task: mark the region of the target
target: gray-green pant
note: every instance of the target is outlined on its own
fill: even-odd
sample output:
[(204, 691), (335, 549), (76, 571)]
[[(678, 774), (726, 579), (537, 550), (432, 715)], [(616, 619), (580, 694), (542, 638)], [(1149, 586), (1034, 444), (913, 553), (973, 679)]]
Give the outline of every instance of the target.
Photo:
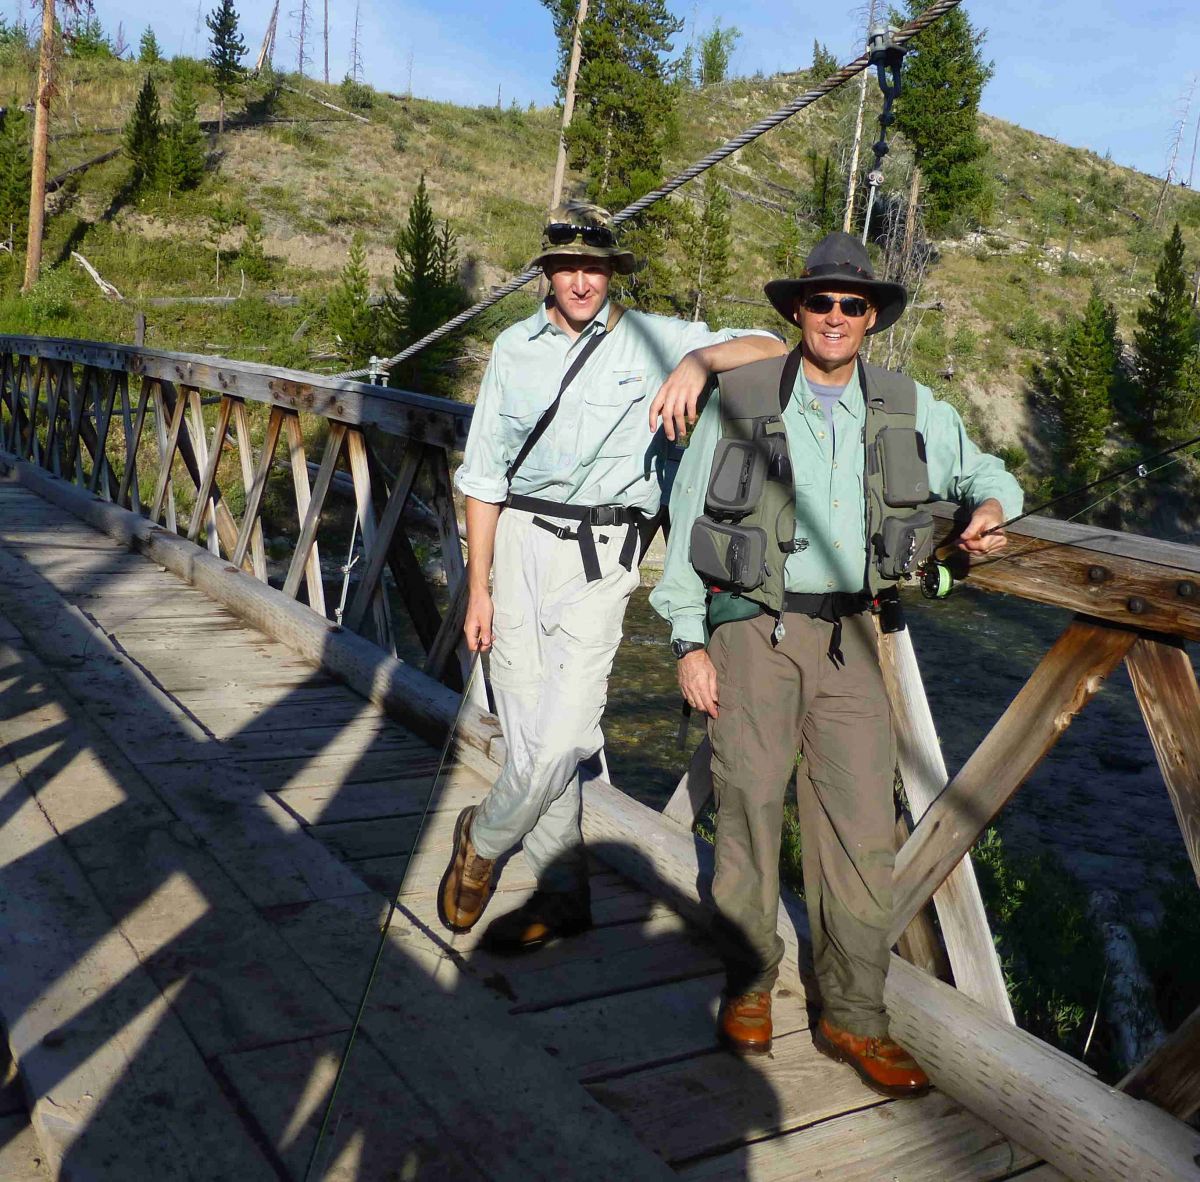
[(893, 748), (890, 713), (879, 664), (875, 627), (869, 614), (843, 618), (841, 645), (846, 664), (836, 667), (828, 654), (832, 625), (806, 616), (787, 614), (785, 636), (776, 647), (770, 642), (774, 621), (767, 615), (719, 626), (708, 647), (719, 678), (719, 717), (710, 721), (713, 783), (717, 803), (716, 862), (713, 895), (723, 920), (730, 993), (772, 989), (784, 948), (777, 934), (782, 807), (798, 749), (805, 756), (797, 779), (805, 890), (825, 1019), (857, 1035), (879, 1037), (888, 1033), (883, 991), (889, 956), (886, 934), (891, 918), (894, 857)]

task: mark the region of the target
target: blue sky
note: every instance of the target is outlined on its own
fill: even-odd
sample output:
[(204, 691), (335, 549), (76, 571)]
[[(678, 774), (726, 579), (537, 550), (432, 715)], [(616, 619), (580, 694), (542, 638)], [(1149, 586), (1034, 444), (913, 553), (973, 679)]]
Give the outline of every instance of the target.
[[(1115, 161), (1158, 176), (1164, 173), (1172, 129), (1183, 113), (1183, 97), (1197, 72), (1195, 7), (1189, 0), (1135, 6), (1130, 0), (1007, 0), (985, 4), (976, 0), (967, 7), (974, 23), (989, 30), (984, 52), (996, 62), (996, 74), (983, 96), (984, 111), (1071, 144), (1111, 153)], [(362, 52), (368, 81), (385, 90), (405, 89), (410, 52), (414, 94), (469, 104), (495, 102), (498, 86), (504, 101), (550, 103), (556, 51), (547, 11), (535, 0), (362, 0)], [(691, 25), (694, 12), (702, 32), (720, 15), (743, 31), (732, 65), (737, 73), (772, 72), (808, 65), (815, 36), (843, 61), (858, 54), (856, 29), (863, 21), (852, 6), (769, 4), (756, 0), (724, 5), (717, 0), (670, 0), (673, 9)], [(137, 0), (95, 0), (99, 17), (110, 31), (123, 20), (127, 38), (134, 43), (150, 23), (168, 54), (195, 51), (196, 0), (178, 0), (169, 6)], [(347, 69), (355, 0), (330, 0), (330, 77), (340, 79)], [(247, 43), (256, 54), (272, 8), (271, 0), (241, 0), (238, 6)], [(295, 61), (296, 47), (289, 37), (299, 0), (282, 0), (276, 63), (285, 68)], [(1200, 98), (1198, 85), (1179, 166), (1186, 180)], [(319, 30), (324, 0), (310, 0)], [(319, 70), (322, 50), (317, 44), (313, 56)], [(25, 0), (2, 0), (8, 10)], [(202, 24), (200, 52), (208, 33)], [(216, 0), (201, 0), (205, 12)], [(1200, 163), (1194, 186), (1200, 188)]]

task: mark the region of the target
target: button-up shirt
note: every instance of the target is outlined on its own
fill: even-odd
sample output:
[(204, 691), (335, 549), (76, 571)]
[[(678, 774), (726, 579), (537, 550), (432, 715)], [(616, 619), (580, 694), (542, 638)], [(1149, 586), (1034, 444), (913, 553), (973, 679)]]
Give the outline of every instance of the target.
[(667, 377), (688, 352), (743, 335), (773, 335), (733, 329), (710, 331), (707, 325), (627, 310), (608, 340), (598, 346), (565, 392), (555, 417), (513, 478), (510, 491), (504, 474), (545, 410), (554, 401), (566, 371), (593, 335), (605, 333), (610, 308), (607, 300), (575, 340), (548, 317), (546, 308), (500, 333), (482, 382), (461, 467), (454, 483), (466, 495), (488, 502), (502, 502), (509, 492), (578, 505), (617, 504), (656, 513), (666, 487), (665, 457), (668, 443), (661, 428), (652, 433), (647, 421), (649, 403)]
[[(801, 365), (790, 401), (783, 413), (795, 483), (796, 539), (808, 539), (808, 546), (788, 556), (785, 565), (786, 591), (813, 594), (862, 591), (866, 572), (866, 515), (864, 485), (864, 435), (866, 410), (856, 371), (833, 409), (834, 430), (830, 431), (820, 404), (809, 388)], [(670, 501), (671, 529), (662, 579), (649, 598), (653, 607), (672, 624), (672, 639), (704, 641), (705, 585), (689, 562), (691, 524), (702, 514), (714, 450), (721, 435), (719, 393), (714, 393), (697, 424), (678, 471)], [(944, 499), (975, 506), (992, 497), (1000, 502), (1006, 519), (1021, 513), (1023, 492), (999, 459), (982, 453), (971, 441), (957, 412), (948, 403), (935, 400), (929, 388), (917, 383), (916, 428), (924, 438), (932, 499)]]

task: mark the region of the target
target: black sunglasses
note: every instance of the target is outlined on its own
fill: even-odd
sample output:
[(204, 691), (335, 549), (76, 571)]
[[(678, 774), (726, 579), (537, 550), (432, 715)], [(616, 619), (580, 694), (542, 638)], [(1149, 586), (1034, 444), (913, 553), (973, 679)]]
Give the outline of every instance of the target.
[(587, 226), (579, 226), (563, 223), (550, 223), (545, 230), (545, 236), (550, 245), (559, 246), (570, 244), (578, 238), (587, 246), (606, 248), (615, 245), (615, 237), (613, 231), (607, 227)]
[(871, 305), (864, 297), (844, 296), (835, 301), (832, 296), (825, 294), (815, 294), (807, 297), (803, 300), (803, 306), (809, 311), (815, 314), (822, 315), (829, 313), (837, 302), (845, 315), (854, 318), (865, 316)]

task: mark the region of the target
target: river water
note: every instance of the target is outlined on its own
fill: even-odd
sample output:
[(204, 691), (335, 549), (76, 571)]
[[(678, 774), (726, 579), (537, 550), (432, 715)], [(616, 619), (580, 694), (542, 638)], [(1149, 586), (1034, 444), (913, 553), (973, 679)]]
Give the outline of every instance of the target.
[[(996, 826), (1007, 848), (1048, 854), (1078, 877), (1088, 891), (1103, 887), (1118, 891), (1127, 918), (1157, 922), (1157, 882), (1187, 853), (1125, 667), (1118, 667), (999, 816)], [(946, 600), (931, 603), (915, 592), (904, 594), (907, 617), (949, 773), (954, 775), (1002, 713), (1070, 620), (1070, 612), (963, 585)], [(693, 720), (686, 753), (678, 750), (679, 700), (666, 626), (647, 604), (648, 588), (635, 593), (625, 620), (625, 639), (615, 661), (604, 724), (610, 777), (620, 788), (657, 809), (670, 797), (702, 732)]]

